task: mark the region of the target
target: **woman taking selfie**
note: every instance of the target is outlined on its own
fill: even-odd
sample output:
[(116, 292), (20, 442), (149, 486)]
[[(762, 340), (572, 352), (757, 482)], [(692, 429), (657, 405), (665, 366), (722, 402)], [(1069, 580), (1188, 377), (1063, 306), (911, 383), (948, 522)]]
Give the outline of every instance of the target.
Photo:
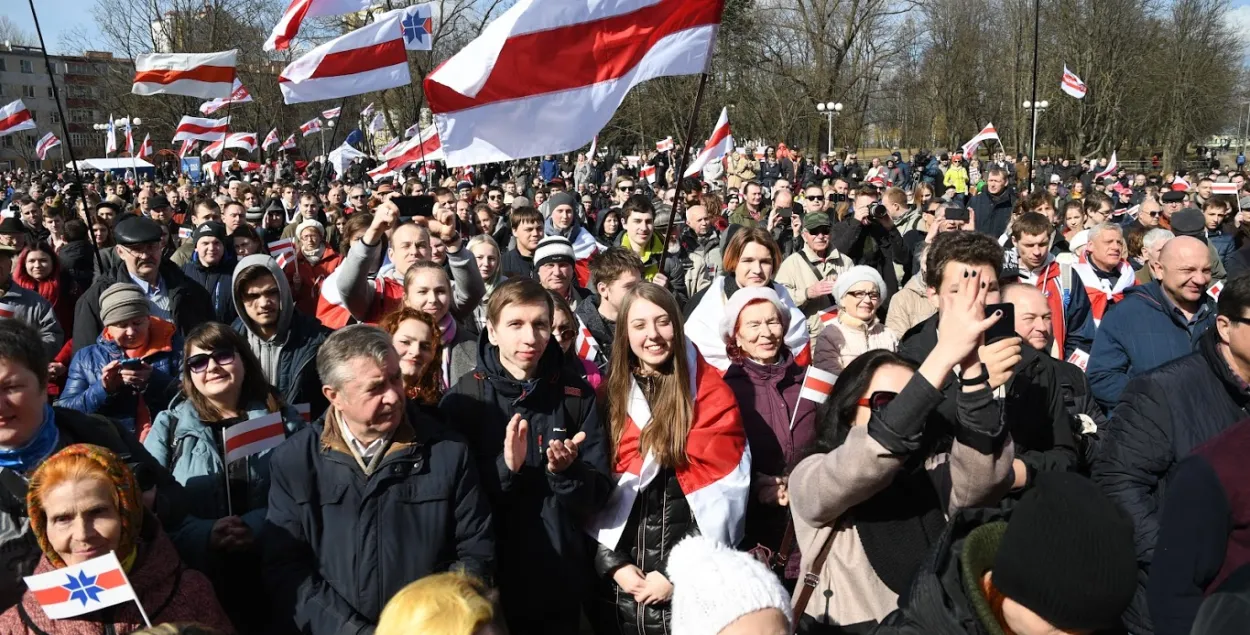
[[(126, 572), (126, 577), (153, 624), (168, 622), (197, 622), (226, 633), (236, 632), (221, 608), (206, 577), (184, 566), (159, 521), (144, 508), (139, 485), (129, 467), (114, 453), (99, 446), (80, 444), (66, 447), (46, 460), (34, 473), (29, 482), (27, 504), (31, 531), (43, 554), (33, 574), (47, 574), (113, 552)], [(88, 633), (132, 633), (145, 627), (144, 619), (134, 601), (70, 618), (54, 620), (48, 618), (33, 592), (27, 590), (19, 604), (0, 614), (0, 632), (10, 635), (78, 635)]]
[(71, 359), (66, 384), (56, 405), (90, 414), (98, 414), (115, 419), (142, 440), (146, 437), (156, 415), (165, 409), (178, 391), (177, 379), (182, 359), (182, 343), (173, 323), (151, 316), (147, 297), (141, 288), (132, 283), (116, 283), (104, 290), (100, 297), (100, 316), (104, 329), (96, 342), (79, 350)]
[(391, 336), (393, 344), (400, 359), (399, 364), (404, 383), (406, 396), (411, 400), (435, 413), (444, 392), (441, 365), (433, 362), (442, 357), (442, 345), (441, 336), (437, 325), (429, 314), (405, 306), (387, 315), (377, 325)]
[(886, 328), (877, 317), (877, 309), (889, 298), (884, 281), (878, 272), (872, 267), (860, 265), (852, 268), (839, 276), (833, 290), (833, 295), (838, 304), (838, 313), (836, 318), (830, 321), (817, 337), (814, 345), (813, 364), (824, 371), (837, 375), (858, 356), (870, 350), (881, 349), (897, 351), (899, 343), (898, 336)]
[[(1010, 488), (1014, 452), (993, 390), (1006, 383), (1020, 357), (1020, 338), (1009, 338), (981, 347), (984, 332), (1003, 316), (983, 317), (987, 286), (973, 273), (965, 272), (955, 297), (941, 313), (937, 345), (918, 368), (889, 350), (872, 350), (854, 359), (839, 377), (817, 421), (817, 439), (790, 474), (789, 492), (803, 572), (819, 575), (818, 587), (799, 587), (795, 608), (802, 633), (821, 633), (832, 628), (863, 632), (894, 610), (920, 564), (944, 530), (947, 516), (960, 507), (994, 505)], [(925, 428), (927, 416), (944, 398), (940, 388), (955, 367), (959, 366), (958, 430)], [(939, 446), (953, 435), (953, 446), (945, 456)]]
[(795, 355), (800, 364), (806, 366), (809, 356), (809, 332), (804, 315), (797, 307), (785, 287), (775, 281), (776, 272), (782, 260), (780, 248), (767, 230), (759, 228), (739, 228), (730, 238), (724, 250), (724, 273), (687, 303), (688, 318), (684, 329), (686, 337), (690, 339), (707, 362), (724, 373), (730, 363), (724, 342), (720, 336), (720, 323), (727, 302), (740, 288), (755, 287), (771, 287), (791, 315), (790, 324), (785, 336), (785, 343)]
[(182, 396), (157, 418), (143, 445), (184, 486), (189, 516), (171, 538), (188, 565), (208, 575), (228, 612), (238, 625), (262, 626), (267, 597), (260, 583), (261, 539), (267, 510), (270, 450), (226, 462), (223, 435), (229, 428), (275, 413), (289, 437), (304, 421), (265, 380), (261, 365), (242, 336), (223, 324), (212, 322), (197, 327), (187, 338), (182, 376)]
[(724, 376), (738, 403), (751, 452), (752, 486), (748, 504), (745, 548), (764, 547), (773, 557), (774, 570), (784, 561), (783, 578), (794, 581), (799, 573), (799, 557), (789, 521), (788, 472), (799, 452), (814, 439), (815, 402), (800, 398), (805, 370), (794, 362), (792, 354), (784, 344), (783, 336), (790, 323), (789, 313), (772, 290), (765, 287), (741, 289), (727, 304), (721, 330), (732, 363)]
[(451, 314), (452, 287), (446, 269), (431, 261), (418, 261), (410, 267), (404, 277), (404, 306), (427, 314), (434, 320), (441, 338), (442, 350), (438, 358), (442, 379), (442, 389), (446, 389), (464, 375), (473, 371), (477, 363), (477, 340), (471, 333), (461, 328)]
[(673, 587), (663, 572), (669, 552), (684, 537), (696, 533), (733, 547), (743, 539), (745, 510), (750, 486), (750, 459), (735, 397), (716, 370), (706, 363), (686, 340), (680, 328), (680, 313), (674, 296), (653, 283), (639, 283), (623, 299), (607, 379), (609, 433), (614, 450), (613, 472), (619, 475), (617, 486), (605, 508), (591, 521), (590, 530), (598, 542), (594, 562), (601, 583), (594, 610), (597, 634), (649, 635), (672, 632), (670, 603)]

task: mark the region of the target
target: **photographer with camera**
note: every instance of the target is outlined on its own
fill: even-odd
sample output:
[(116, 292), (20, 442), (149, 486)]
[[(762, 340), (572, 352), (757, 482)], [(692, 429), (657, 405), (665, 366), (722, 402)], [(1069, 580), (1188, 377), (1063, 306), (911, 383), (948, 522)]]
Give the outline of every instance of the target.
[[(872, 267), (880, 273), (886, 285), (887, 296), (892, 296), (898, 291), (899, 285), (895, 264), (902, 265), (907, 263), (908, 254), (899, 231), (885, 206), (880, 203), (878, 190), (870, 186), (863, 186), (854, 192), (853, 204), (849, 214), (833, 226), (830, 243), (834, 249), (849, 256), (854, 262)], [(883, 316), (886, 303), (883, 303), (881, 311)]]

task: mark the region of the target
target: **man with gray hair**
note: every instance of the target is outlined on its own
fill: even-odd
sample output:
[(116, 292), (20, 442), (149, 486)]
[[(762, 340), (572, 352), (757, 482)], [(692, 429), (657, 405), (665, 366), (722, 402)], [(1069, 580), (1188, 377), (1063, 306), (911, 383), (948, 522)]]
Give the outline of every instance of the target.
[(398, 357), (387, 334), (371, 325), (350, 325), (331, 334), (317, 352), (317, 367), (329, 407), (324, 417), (287, 439), (270, 458), (271, 482), (265, 542), (265, 576), (274, 594), (278, 615), (291, 615), (299, 632), (314, 635), (373, 632), (386, 601), (411, 582), (433, 573), (460, 568), (489, 582), (493, 573), (495, 548), (491, 517), (468, 446), (436, 420), (406, 400)]
[(1088, 229), (1087, 257), (1084, 262), (1078, 262), (1073, 267), (1085, 289), (1091, 305), (1091, 312), (1096, 329), (1100, 324), (1107, 309), (1122, 299), (1126, 290), (1135, 283), (1135, 272), (1124, 257), (1126, 250), (1122, 229), (1117, 223), (1104, 222)]
[(1157, 227), (1147, 231), (1142, 238), (1142, 247), (1140, 259), (1142, 266), (1135, 275), (1137, 284), (1145, 284), (1154, 279), (1151, 270), (1150, 263), (1157, 260), (1160, 252), (1165, 244), (1176, 236), (1169, 230)]

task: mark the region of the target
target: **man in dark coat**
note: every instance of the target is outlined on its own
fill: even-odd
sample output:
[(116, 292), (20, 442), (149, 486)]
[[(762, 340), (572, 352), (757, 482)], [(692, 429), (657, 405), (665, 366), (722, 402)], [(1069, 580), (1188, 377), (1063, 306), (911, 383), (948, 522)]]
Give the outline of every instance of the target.
[(608, 441), (597, 415), (593, 390), (565, 360), (562, 350), (551, 335), (553, 306), (549, 294), (536, 281), (523, 278), (506, 282), (494, 290), (489, 313), (496, 316), (479, 339), (478, 366), (474, 372), (462, 377), (444, 398), (440, 409), (459, 422), (469, 441), (497, 527), (499, 578), (505, 615), (512, 633), (577, 635), (579, 612), (549, 598), (578, 598), (587, 582), (585, 565), (590, 559), (581, 523), (606, 503), (614, 485), (609, 477)]
[(1221, 292), (1217, 320), (1228, 327), (1210, 329), (1199, 339), (1198, 350), (1130, 380), (1121, 395), (1096, 453), (1091, 472), (1095, 482), (1133, 518), (1139, 570), (1139, 593), (1125, 617), (1126, 626), (1135, 633), (1153, 633), (1146, 605), (1145, 586), (1150, 575), (1159, 528), (1159, 516), (1176, 464), (1200, 445), (1250, 414), (1250, 371), (1241, 360), (1250, 359), (1250, 332), (1245, 328), (1250, 321), (1250, 275), (1230, 280)]
[(986, 186), (984, 191), (970, 198), (967, 205), (974, 218), (976, 230), (993, 238), (998, 239), (1006, 234), (1007, 227), (1011, 219), (1016, 197), (1013, 189), (1007, 186), (1007, 172), (1001, 168), (991, 168), (986, 175)]
[(495, 557), (491, 517), (468, 447), (438, 420), (406, 400), (397, 357), (388, 334), (370, 325), (351, 325), (335, 332), (318, 351), (318, 365), (330, 406), (324, 418), (289, 437), (270, 457), (271, 480), (264, 549), (265, 579), (275, 598), (275, 614), (290, 619), (302, 634), (319, 635), (372, 632), (388, 599), (409, 583), (433, 573), (459, 568), (490, 582)]
[(115, 236), (118, 244), (117, 253), (121, 263), (110, 271), (102, 272), (79, 299), (76, 306), (73, 333), (74, 351), (95, 343), (103, 328), (100, 316), (99, 298), (102, 291), (117, 282), (135, 282), (146, 292), (153, 316), (172, 322), (184, 337), (198, 325), (213, 318), (214, 312), (209, 295), (200, 285), (189, 279), (177, 267), (160, 257), (162, 230), (157, 222), (145, 217), (127, 216), (118, 222), (115, 228)]
[(868, 186), (856, 191), (852, 211), (842, 221), (835, 223), (831, 229), (830, 246), (849, 257), (856, 263), (874, 267), (882, 277), (888, 289), (888, 296), (893, 297), (900, 287), (895, 265), (909, 265), (909, 255), (901, 234), (884, 208), (876, 208), (880, 198), (875, 188)]
[(229, 235), (226, 227), (221, 221), (210, 221), (200, 225), (194, 230), (191, 240), (195, 250), (191, 259), (183, 268), (183, 273), (207, 291), (213, 304), (215, 321), (230, 325), (237, 318), (231, 287), (231, 281), (236, 261), (234, 254), (233, 240)]

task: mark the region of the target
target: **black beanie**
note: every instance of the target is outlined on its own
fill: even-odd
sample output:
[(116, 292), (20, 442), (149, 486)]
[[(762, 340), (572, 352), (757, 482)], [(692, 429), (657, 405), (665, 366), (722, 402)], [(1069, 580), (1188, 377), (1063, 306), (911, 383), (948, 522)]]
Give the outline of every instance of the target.
[(1025, 494), (1011, 516), (997, 552), (992, 571), (992, 583), (1002, 594), (1032, 611), (1055, 627), (1064, 630), (1095, 630), (1117, 626), (1121, 615), (1131, 602), (1137, 587), (1137, 569), (1132, 523), (1092, 481), (1075, 473), (1045, 472), (1038, 475), (1031, 490)]

